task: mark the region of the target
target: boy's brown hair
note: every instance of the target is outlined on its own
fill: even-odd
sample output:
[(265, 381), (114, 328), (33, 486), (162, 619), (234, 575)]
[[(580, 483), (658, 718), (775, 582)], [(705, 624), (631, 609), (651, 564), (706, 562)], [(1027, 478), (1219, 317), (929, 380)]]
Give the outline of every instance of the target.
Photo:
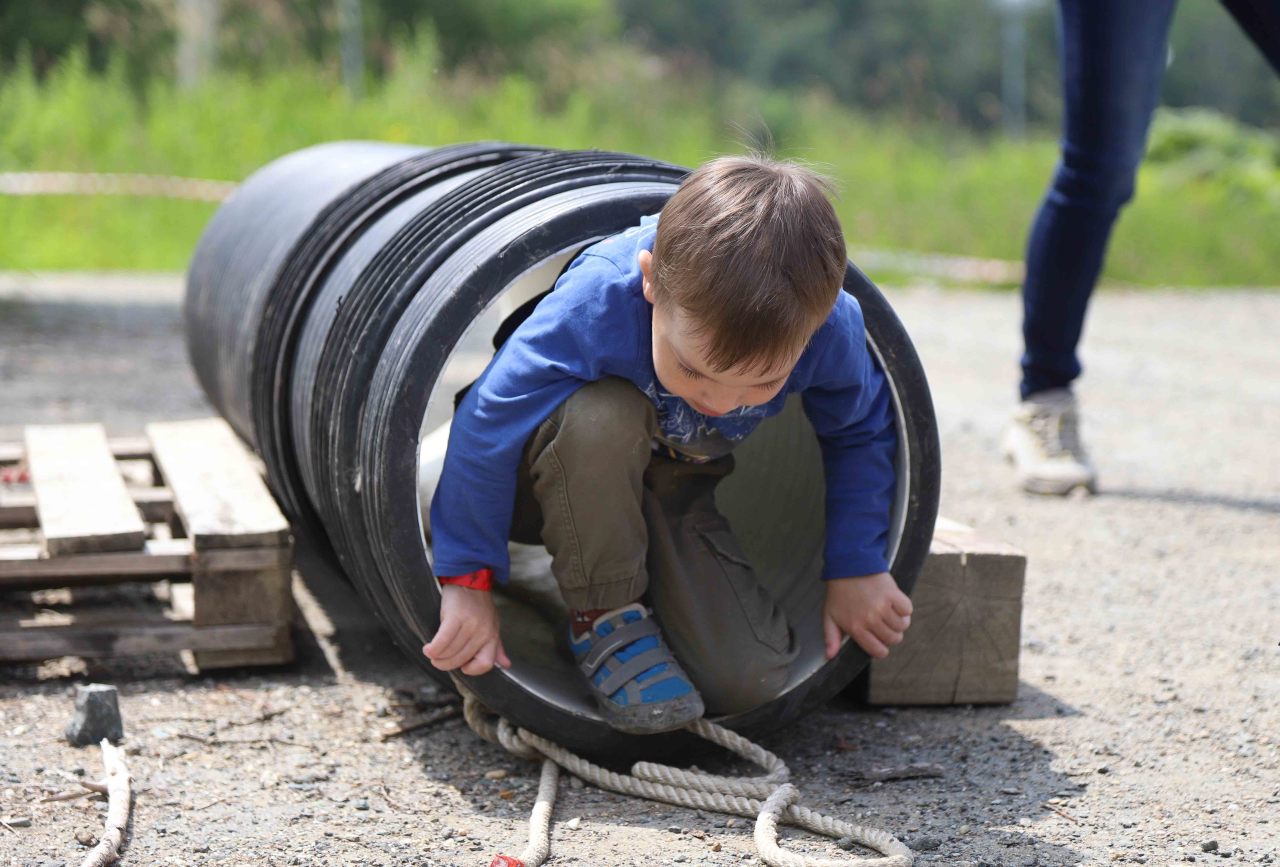
[(705, 342), (706, 362), (719, 372), (735, 369), (769, 372), (796, 357), (833, 308), (844, 277), (847, 257), (843, 234), (829, 197), (832, 187), (826, 179), (797, 164), (753, 155), (718, 158), (690, 173), (661, 211), (653, 253), (655, 303), (677, 305), (686, 315)]

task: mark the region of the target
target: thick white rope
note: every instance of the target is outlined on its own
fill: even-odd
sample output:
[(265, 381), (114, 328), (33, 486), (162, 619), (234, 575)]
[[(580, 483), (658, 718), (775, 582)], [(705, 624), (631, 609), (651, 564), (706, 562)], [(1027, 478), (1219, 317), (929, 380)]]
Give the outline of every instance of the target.
[[(754, 837), (761, 859), (773, 867), (910, 867), (913, 861), (912, 851), (885, 830), (842, 821), (797, 804), (798, 790), (788, 782), (789, 770), (780, 758), (747, 739), (704, 719), (690, 724), (688, 730), (760, 766), (766, 772), (763, 776), (738, 778), (724, 777), (644, 762), (635, 764), (630, 775), (619, 774), (591, 763), (560, 746), (492, 714), (471, 694), (463, 689), (465, 720), (480, 737), (502, 746), (517, 757), (543, 761), (538, 797), (530, 821), (529, 844), (518, 858), (496, 855), (490, 867), (540, 867), (550, 854), (550, 821), (560, 767), (596, 786), (616, 792), (691, 808), (756, 818)], [(797, 826), (832, 838), (848, 838), (885, 856), (877, 858), (814, 858), (783, 850), (778, 843), (778, 822)]]

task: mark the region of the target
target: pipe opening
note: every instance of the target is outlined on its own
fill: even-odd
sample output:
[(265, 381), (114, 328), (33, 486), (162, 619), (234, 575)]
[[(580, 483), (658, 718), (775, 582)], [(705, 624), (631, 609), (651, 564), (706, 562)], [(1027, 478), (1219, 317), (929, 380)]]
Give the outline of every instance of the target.
[[(824, 586), (820, 579), (825, 532), (823, 467), (817, 439), (796, 394), (779, 416), (767, 419), (735, 449), (736, 468), (717, 488), (717, 502), (763, 584), (784, 611), (801, 648), (778, 697), (807, 681), (826, 663), (821, 626)], [(545, 547), (510, 543), (511, 584), (495, 589), (495, 602), (500, 613), (503, 644), (513, 664), (508, 674), (519, 686), (541, 700), (571, 714), (598, 719), (595, 706), (574, 664), (566, 642), (566, 610), (550, 568), (551, 558)], [(482, 373), (494, 354), (493, 338), (506, 319), (526, 302), (549, 290), (562, 270), (591, 240), (532, 264), (494, 297), (454, 344), (435, 383), (421, 429), (419, 451), (419, 509), (422, 526), (428, 528), (430, 503), (441, 472), (456, 395)], [(891, 562), (899, 545), (906, 516), (908, 460), (902, 403), (895, 389), (893, 396), (901, 446), (897, 458), (898, 479), (888, 544)], [(428, 537), (424, 534), (428, 560), (431, 556)], [(873, 346), (873, 357), (885, 368)]]

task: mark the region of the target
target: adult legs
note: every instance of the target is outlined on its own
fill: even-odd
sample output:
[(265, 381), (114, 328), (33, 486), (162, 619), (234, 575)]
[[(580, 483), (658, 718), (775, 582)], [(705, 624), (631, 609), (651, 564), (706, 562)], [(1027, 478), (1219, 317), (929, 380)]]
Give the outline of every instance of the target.
[(1061, 66), (1064, 96), (1064, 127), (1059, 164), (1033, 224), (1028, 242), (1023, 297), (1024, 311), (1021, 395), (1024, 399), (1038, 392), (1068, 387), (1081, 371), (1077, 350), (1090, 297), (1100, 271), (1113, 225), (1122, 205), (1131, 198), (1152, 115), (1157, 104), (1167, 53), (1167, 36), (1176, 0), (1059, 0)]

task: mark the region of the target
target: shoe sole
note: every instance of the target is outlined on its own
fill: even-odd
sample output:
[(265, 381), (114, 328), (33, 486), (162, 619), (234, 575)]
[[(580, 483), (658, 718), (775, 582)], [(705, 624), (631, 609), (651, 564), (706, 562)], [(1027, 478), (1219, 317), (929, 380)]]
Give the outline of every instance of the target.
[[(1049, 496), (1066, 496), (1079, 488), (1084, 489), (1090, 496), (1098, 493), (1096, 478), (1082, 482), (1071, 482), (1067, 483), (1032, 479), (1020, 481), (1020, 488), (1027, 493)], [(1015, 455), (1011, 449), (1002, 443), (1002, 455), (1005, 463), (1012, 466), (1016, 465)]]
[(637, 705), (633, 707), (616, 707), (607, 699), (597, 699), (597, 704), (604, 719), (610, 726), (625, 733), (643, 735), (664, 733), (684, 728), (691, 722), (702, 717), (706, 711), (700, 695), (695, 692), (681, 698), (665, 701), (658, 705)]
[(1077, 489), (1082, 489), (1091, 495), (1095, 495), (1097, 491), (1096, 481), (1062, 483), (1031, 479), (1022, 482), (1021, 487), (1025, 492), (1045, 496), (1067, 496)]

